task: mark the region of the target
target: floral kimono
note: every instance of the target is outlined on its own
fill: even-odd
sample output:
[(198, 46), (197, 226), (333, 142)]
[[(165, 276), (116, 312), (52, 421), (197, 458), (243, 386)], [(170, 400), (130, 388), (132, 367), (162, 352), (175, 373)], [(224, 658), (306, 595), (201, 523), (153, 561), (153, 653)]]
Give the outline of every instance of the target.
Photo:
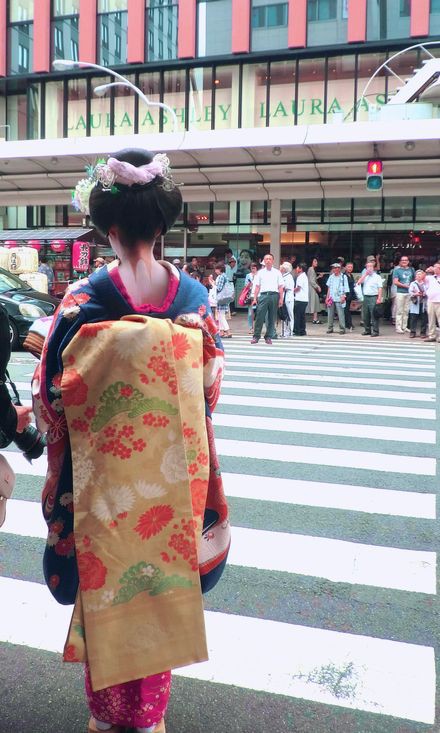
[(48, 525), (48, 538), (44, 558), (45, 581), (59, 603), (76, 605), (64, 652), (64, 661), (86, 661), (86, 688), (90, 709), (95, 718), (123, 726), (147, 727), (157, 724), (164, 715), (170, 691), (170, 668), (206, 658), (200, 586), (203, 592), (214, 586), (224, 569), (230, 542), (228, 515), (214, 443), (211, 415), (218, 399), (223, 370), (223, 349), (207, 303), (207, 291), (202, 285), (164, 262), (169, 271), (169, 289), (163, 305), (135, 307), (123, 286), (116, 263), (71, 286), (56, 314), (34, 382), (34, 407), (40, 428), (48, 432), (48, 471), (43, 492), (43, 512)]

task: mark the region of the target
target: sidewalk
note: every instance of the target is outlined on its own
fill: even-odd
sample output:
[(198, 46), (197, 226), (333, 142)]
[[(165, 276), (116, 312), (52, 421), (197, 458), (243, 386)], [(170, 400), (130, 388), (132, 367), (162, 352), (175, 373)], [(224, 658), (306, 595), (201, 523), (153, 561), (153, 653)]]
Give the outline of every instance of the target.
[[(326, 334), (327, 326), (327, 316), (323, 313), (319, 316), (322, 324), (318, 325), (311, 323), (311, 316), (307, 315), (307, 337), (332, 339), (333, 338), (344, 338), (352, 340), (369, 341), (368, 337), (362, 336), (363, 328), (360, 324), (360, 315), (353, 314), (354, 331), (348, 332), (343, 336), (339, 334), (337, 323), (335, 325), (335, 332), (332, 334)], [(398, 342), (409, 342), (415, 344), (419, 344), (423, 343), (428, 349), (434, 343), (424, 343), (422, 338), (418, 336), (414, 339), (409, 339), (409, 333), (401, 334), (396, 333), (395, 328), (390, 322), (381, 320), (380, 323), (380, 335), (377, 341), (384, 339)], [(228, 321), (233, 335), (252, 337), (248, 334), (247, 315), (245, 311), (239, 311)], [(280, 325), (278, 325), (277, 332), (280, 333)]]

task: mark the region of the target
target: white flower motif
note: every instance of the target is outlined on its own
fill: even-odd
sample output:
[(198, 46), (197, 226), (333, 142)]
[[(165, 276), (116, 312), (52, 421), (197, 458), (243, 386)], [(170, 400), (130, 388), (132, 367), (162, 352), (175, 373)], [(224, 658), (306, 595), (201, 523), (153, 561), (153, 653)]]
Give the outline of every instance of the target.
[(139, 480), (134, 484), (134, 488), (137, 493), (142, 497), (146, 499), (150, 499), (159, 497), (163, 496), (167, 493), (166, 489), (161, 486), (157, 484), (151, 484), (141, 480)]
[(62, 414), (64, 411), (64, 409), (62, 401), (60, 398), (56, 398), (51, 404), (52, 409), (58, 414)]
[(73, 502), (73, 493), (71, 492), (66, 492), (60, 496), (59, 503), (63, 506), (67, 506), (71, 503)]
[(154, 574), (155, 571), (153, 566), (152, 565), (148, 565), (148, 566), (141, 569), (141, 574), (147, 577), (151, 578)]
[(83, 449), (72, 451), (73, 476), (74, 494), (77, 501), (81, 494), (92, 479), (94, 472), (94, 463), (92, 459), (88, 457)]
[(73, 320), (80, 312), (80, 307), (78, 306), (74, 306), (64, 309), (62, 312), (63, 317), (69, 320)]
[(160, 470), (164, 476), (166, 481), (173, 484), (186, 479), (187, 477), (187, 466), (185, 452), (182, 445), (173, 444), (168, 448), (163, 456), (162, 462)]
[(91, 510), (94, 515), (101, 521), (106, 523), (115, 520), (119, 514), (125, 513), (131, 509), (135, 500), (134, 494), (128, 486), (120, 486), (118, 487), (112, 487), (100, 495), (93, 503)]
[(49, 532), (48, 534), (47, 541), (47, 545), (50, 547), (55, 546), (59, 540), (59, 534), (53, 532)]
[(112, 343), (112, 347), (122, 360), (131, 360), (132, 357), (141, 356), (145, 353), (147, 343), (152, 340), (152, 332), (143, 324), (132, 322), (132, 328), (128, 329), (114, 329), (112, 333), (113, 338)]
[(203, 385), (201, 377), (200, 372), (194, 369), (187, 369), (183, 375), (181, 381), (183, 391), (192, 396), (202, 395), (202, 389)]
[(106, 605), (110, 605), (113, 601), (115, 597), (115, 592), (112, 590), (104, 590), (102, 594), (102, 602)]

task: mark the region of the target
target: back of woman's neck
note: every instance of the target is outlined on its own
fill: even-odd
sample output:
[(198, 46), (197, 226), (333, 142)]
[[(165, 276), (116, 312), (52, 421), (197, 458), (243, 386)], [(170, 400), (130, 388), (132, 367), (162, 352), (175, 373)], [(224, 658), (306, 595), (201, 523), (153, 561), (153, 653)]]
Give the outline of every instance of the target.
[(155, 260), (152, 246), (138, 247), (136, 251), (122, 256), (119, 268), (119, 274), (130, 297), (135, 305), (142, 305), (147, 303), (156, 306), (161, 306), (168, 292), (169, 282), (169, 274), (166, 268), (159, 262)]

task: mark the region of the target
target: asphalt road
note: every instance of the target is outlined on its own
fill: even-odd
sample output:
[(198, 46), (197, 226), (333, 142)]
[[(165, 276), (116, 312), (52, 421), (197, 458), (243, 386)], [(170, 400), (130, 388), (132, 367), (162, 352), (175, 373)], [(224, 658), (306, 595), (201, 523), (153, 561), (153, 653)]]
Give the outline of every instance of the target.
[[(205, 597), (211, 661), (176, 673), (167, 720), (168, 733), (405, 733), (440, 731), (439, 696), (435, 685), (439, 670), (440, 609), (437, 592), (436, 559), (440, 533), (436, 513), (438, 443), (436, 409), (440, 357), (432, 345), (383, 338), (372, 341), (315, 338), (295, 339), (253, 346), (241, 335), (227, 343), (227, 373), (215, 420), (217, 441), (234, 530), (230, 562), (219, 585)], [(38, 507), (44, 472), (44, 459), (28, 470), (12, 447), (9, 456), (18, 473), (16, 489), (0, 539), (0, 594), (2, 610), (0, 628), (0, 733), (83, 733), (88, 719), (80, 665), (62, 665), (58, 651), (66, 631), (69, 610), (52, 604), (44, 588), (41, 567), (44, 530)], [(30, 399), (29, 382), (34, 360), (22, 352), (14, 354), (11, 371), (25, 399)]]

